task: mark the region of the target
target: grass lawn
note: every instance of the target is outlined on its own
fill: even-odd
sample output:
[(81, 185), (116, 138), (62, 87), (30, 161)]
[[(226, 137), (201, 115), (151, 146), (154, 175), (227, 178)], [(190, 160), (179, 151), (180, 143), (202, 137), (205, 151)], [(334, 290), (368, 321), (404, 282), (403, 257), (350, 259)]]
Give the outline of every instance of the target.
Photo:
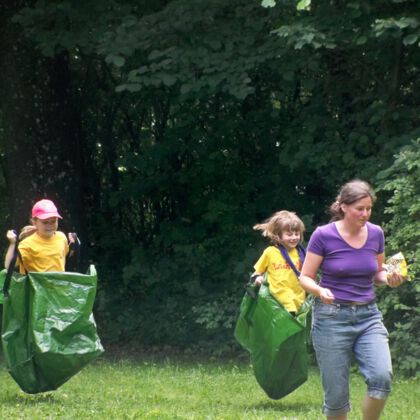
[[(153, 362), (126, 360), (113, 361), (102, 359), (87, 367), (56, 391), (37, 395), (29, 395), (21, 392), (2, 364), (0, 372), (0, 405), (1, 419), (181, 419), (311, 419), (323, 419), (320, 410), (322, 395), (318, 373), (315, 369), (311, 371), (309, 380), (295, 392), (278, 401), (270, 400), (259, 387), (249, 366), (236, 364), (232, 362), (222, 363), (179, 362), (172, 360)], [(397, 378), (383, 417), (389, 420), (414, 420), (420, 418), (420, 379), (401, 380)], [(353, 374), (351, 385), (353, 410), (348, 419), (360, 419), (360, 404), (366, 387), (358, 374)]]

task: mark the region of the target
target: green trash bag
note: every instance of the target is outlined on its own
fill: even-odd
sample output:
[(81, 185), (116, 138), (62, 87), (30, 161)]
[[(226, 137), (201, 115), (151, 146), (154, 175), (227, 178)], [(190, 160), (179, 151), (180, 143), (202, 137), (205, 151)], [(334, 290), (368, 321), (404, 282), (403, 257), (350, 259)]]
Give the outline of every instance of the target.
[[(86, 275), (72, 272), (52, 272), (42, 273), (30, 272), (25, 275), (13, 274), (9, 288), (9, 293), (3, 297), (2, 341), (3, 351), (8, 371), (24, 392), (32, 394), (54, 390), (63, 384), (90, 362), (104, 352), (96, 330), (96, 326), (92, 312), (96, 292), (97, 276), (93, 264)], [(6, 270), (0, 272), (0, 283), (4, 282)]]
[(268, 286), (262, 284), (257, 292), (249, 288), (242, 301), (240, 308), (240, 312), (235, 329), (235, 338), (242, 346), (250, 352), (253, 369), (256, 380), (270, 398), (279, 399), (292, 392), (306, 381), (308, 376), (307, 334), (306, 319), (310, 309), (310, 302), (305, 302), (295, 318), (270, 294)]

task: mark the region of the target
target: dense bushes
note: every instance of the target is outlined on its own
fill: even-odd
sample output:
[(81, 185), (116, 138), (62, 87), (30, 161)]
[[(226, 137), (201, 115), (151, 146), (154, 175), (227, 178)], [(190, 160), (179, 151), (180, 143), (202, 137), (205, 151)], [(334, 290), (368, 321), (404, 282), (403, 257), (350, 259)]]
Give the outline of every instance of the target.
[(379, 176), (382, 180), (379, 192), (390, 194), (385, 210), (388, 220), (385, 225), (387, 240), (387, 252), (390, 256), (394, 252), (402, 251), (409, 262), (409, 273), (411, 281), (396, 289), (382, 290), (380, 302), (390, 334), (391, 347), (395, 367), (401, 372), (408, 375), (420, 375), (420, 279), (420, 251), (419, 247), (420, 239), (420, 139), (416, 139), (398, 154), (393, 165)]

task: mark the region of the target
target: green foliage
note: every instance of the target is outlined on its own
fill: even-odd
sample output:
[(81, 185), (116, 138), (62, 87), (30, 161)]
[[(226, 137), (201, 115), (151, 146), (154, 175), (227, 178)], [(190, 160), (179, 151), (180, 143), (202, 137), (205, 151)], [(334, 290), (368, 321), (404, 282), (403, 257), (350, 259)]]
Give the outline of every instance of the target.
[(194, 322), (200, 326), (200, 330), (204, 330), (206, 334), (202, 334), (201, 342), (196, 347), (202, 352), (209, 348), (207, 343), (212, 342), (212, 347), (211, 354), (214, 356), (225, 356), (231, 353), (233, 348), (236, 351), (239, 347), (233, 336), (232, 332), (235, 327), (238, 315), (238, 309), (240, 304), (240, 300), (236, 295), (236, 291), (228, 293), (226, 292), (221, 297), (213, 296), (214, 300), (210, 301), (207, 299), (197, 299), (192, 309), (192, 313), (194, 316)]
[(403, 252), (409, 263), (409, 274), (412, 281), (392, 291), (388, 290), (383, 293), (381, 301), (387, 323), (391, 328), (391, 348), (394, 355), (394, 363), (400, 371), (407, 375), (420, 375), (420, 348), (418, 338), (418, 332), (420, 328), (420, 251), (418, 247), (420, 240), (420, 140), (416, 139), (396, 156), (393, 166), (378, 175), (381, 180), (380, 190), (390, 194), (385, 211), (389, 218), (385, 226), (387, 237), (387, 251), (389, 255), (399, 251)]
[[(195, 322), (204, 325), (206, 329), (215, 329), (222, 327), (230, 330), (234, 328), (237, 318), (238, 300), (228, 295), (223, 298), (212, 302), (202, 302), (201, 306), (197, 305), (192, 307), (192, 311), (196, 316)], [(200, 305), (200, 302), (196, 303)]]
[[(252, 77), (255, 66), (264, 61), (265, 44), (261, 45), (255, 33), (247, 31), (248, 21), (245, 16), (249, 13), (258, 18), (258, 26), (263, 27), (267, 17), (260, 7), (241, 1), (232, 1), (228, 11), (225, 0), (219, 0), (210, 2), (201, 0), (196, 2), (184, 1), (169, 2), (168, 6), (159, 12), (136, 21), (129, 27), (120, 26), (116, 32), (109, 35), (101, 47), (101, 52), (105, 54), (118, 49), (120, 45), (125, 44), (125, 51), (120, 51), (130, 59), (129, 68), (123, 83), (116, 87), (119, 92), (126, 91), (134, 92), (155, 87), (161, 88), (180, 95), (183, 100), (203, 95), (209, 95), (219, 92), (226, 92), (241, 100), (254, 92)], [(231, 13), (235, 13), (240, 19), (232, 19)], [(230, 25), (225, 25), (226, 18), (230, 20)], [(230, 60), (233, 53), (235, 57), (234, 63)]]

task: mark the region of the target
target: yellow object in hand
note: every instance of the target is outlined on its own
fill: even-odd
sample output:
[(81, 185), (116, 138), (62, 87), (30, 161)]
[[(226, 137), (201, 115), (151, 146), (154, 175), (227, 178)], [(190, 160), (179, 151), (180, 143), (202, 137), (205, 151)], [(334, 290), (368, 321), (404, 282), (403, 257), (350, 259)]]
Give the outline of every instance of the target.
[(401, 275), (409, 281), (410, 281), (410, 278), (408, 278), (408, 272), (407, 263), (404, 256), (401, 252), (398, 253), (390, 257), (386, 260), (386, 268), (389, 276), (390, 275), (395, 273)]

